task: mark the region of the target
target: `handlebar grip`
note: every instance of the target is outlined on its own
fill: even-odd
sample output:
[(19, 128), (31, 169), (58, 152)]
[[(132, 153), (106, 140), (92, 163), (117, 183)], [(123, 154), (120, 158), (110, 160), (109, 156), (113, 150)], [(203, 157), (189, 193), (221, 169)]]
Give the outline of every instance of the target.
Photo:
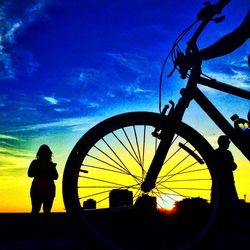
[(232, 0), (221, 0), (216, 4), (217, 8), (217, 12), (218, 10), (217, 14), (221, 13), (222, 9)]
[(205, 3), (205, 7), (201, 9), (197, 16), (198, 18), (198, 20), (202, 20), (206, 22), (208, 22), (213, 19), (216, 14), (220, 14), (222, 10), (231, 0), (221, 0), (215, 4), (211, 4), (210, 2), (206, 1)]

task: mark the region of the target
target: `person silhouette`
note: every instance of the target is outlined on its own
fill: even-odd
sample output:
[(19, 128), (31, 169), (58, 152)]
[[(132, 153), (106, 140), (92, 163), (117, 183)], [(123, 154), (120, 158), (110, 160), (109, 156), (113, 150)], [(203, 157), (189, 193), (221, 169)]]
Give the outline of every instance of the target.
[(50, 214), (55, 194), (56, 187), (55, 186), (54, 180), (58, 179), (58, 173), (56, 169), (56, 163), (52, 163), (52, 152), (47, 144), (42, 144), (38, 150), (36, 155), (36, 159), (32, 161), (29, 167), (28, 172), (28, 176), (34, 178), (30, 189), (30, 194), (32, 206), (31, 214), (38, 214), (40, 211), (43, 204), (43, 211), (46, 215)]
[(232, 155), (231, 151), (228, 150), (230, 143), (230, 141), (228, 137), (224, 135), (218, 137), (218, 143), (219, 147), (214, 151), (215, 153), (215, 157), (216, 163), (218, 167), (218, 180), (220, 184), (220, 204), (222, 209), (230, 209), (237, 208), (238, 202), (238, 198), (237, 191), (236, 191), (234, 178), (233, 171), (237, 169), (237, 165), (234, 161), (233, 155)]

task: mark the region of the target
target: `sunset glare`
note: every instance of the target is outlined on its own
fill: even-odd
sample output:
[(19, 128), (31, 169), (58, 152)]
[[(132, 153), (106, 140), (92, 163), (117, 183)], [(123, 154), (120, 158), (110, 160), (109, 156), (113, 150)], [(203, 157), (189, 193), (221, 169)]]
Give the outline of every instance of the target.
[(165, 210), (170, 211), (174, 210), (175, 206), (175, 202), (179, 201), (183, 199), (184, 198), (176, 195), (164, 195), (164, 194), (159, 197), (157, 197), (157, 206), (159, 210)]

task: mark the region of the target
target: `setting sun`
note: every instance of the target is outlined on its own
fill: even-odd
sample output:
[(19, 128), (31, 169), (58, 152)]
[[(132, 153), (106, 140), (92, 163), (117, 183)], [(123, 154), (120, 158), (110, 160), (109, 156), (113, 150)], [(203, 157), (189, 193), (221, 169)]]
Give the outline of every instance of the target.
[(161, 209), (169, 211), (173, 210), (175, 207), (175, 202), (178, 201), (182, 200), (184, 198), (176, 195), (171, 194), (167, 194), (169, 195), (164, 194), (159, 197), (157, 197), (157, 205), (158, 209), (160, 209), (161, 211)]

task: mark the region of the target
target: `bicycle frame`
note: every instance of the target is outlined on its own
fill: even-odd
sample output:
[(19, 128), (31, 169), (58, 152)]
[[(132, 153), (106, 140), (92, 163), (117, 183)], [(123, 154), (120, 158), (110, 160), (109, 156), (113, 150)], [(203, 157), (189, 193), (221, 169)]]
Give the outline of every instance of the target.
[(181, 90), (182, 97), (179, 100), (175, 108), (173, 106), (168, 115), (168, 123), (163, 125), (166, 127), (161, 128), (161, 140), (151, 164), (147, 175), (141, 187), (144, 192), (148, 192), (154, 188), (157, 177), (162, 167), (165, 158), (171, 145), (175, 133), (175, 129), (181, 121), (185, 112), (188, 107), (190, 102), (194, 100), (223, 132), (229, 137), (236, 146), (250, 162), (250, 142), (244, 134), (234, 129), (234, 128), (205, 96), (197, 86), (198, 83), (224, 92), (250, 100), (250, 92), (237, 88), (227, 84), (200, 77), (201, 69), (201, 65), (197, 65), (191, 70), (191, 74), (187, 84), (186, 88)]
[[(198, 104), (213, 121), (231, 140), (235, 145), (243, 154), (250, 162), (250, 141), (241, 131), (237, 131), (224, 117), (216, 108), (198, 88), (196, 88), (193, 97)], [(224, 83), (218, 82), (215, 80), (209, 80), (201, 77), (199, 83), (200, 84), (222, 91), (236, 96), (250, 100), (250, 92), (245, 90), (240, 89), (230, 85)]]
[[(240, 133), (240, 131), (236, 131), (232, 126), (198, 88), (196, 84), (201, 84), (233, 95), (248, 99), (250, 99), (250, 92), (219, 82), (201, 77), (201, 62), (196, 64), (192, 69), (186, 88), (181, 90), (182, 97), (179, 100), (175, 108), (173, 106), (168, 115), (168, 121), (165, 128), (160, 128), (155, 130), (161, 130), (161, 134), (160, 137), (161, 141), (156, 151), (156, 153), (152, 161), (145, 179), (141, 186), (142, 191), (148, 192), (154, 188), (157, 177), (161, 169), (166, 156), (170, 147), (175, 134), (175, 128), (179, 125), (186, 110), (192, 100), (195, 100), (200, 107), (204, 110), (213, 121), (232, 141), (250, 162), (250, 142), (245, 135)], [(206, 14), (201, 16), (201, 23), (187, 44), (186, 53), (187, 55), (192, 51), (197, 54), (199, 50), (196, 43), (198, 38), (201, 34), (206, 26), (213, 18), (216, 14), (221, 13), (221, 11), (231, 0), (220, 0), (211, 10), (211, 5), (207, 5), (207, 7), (201, 10)], [(183, 65), (179, 62), (176, 64), (183, 67), (179, 70), (183, 79), (185, 78), (187, 73), (188, 68)]]

